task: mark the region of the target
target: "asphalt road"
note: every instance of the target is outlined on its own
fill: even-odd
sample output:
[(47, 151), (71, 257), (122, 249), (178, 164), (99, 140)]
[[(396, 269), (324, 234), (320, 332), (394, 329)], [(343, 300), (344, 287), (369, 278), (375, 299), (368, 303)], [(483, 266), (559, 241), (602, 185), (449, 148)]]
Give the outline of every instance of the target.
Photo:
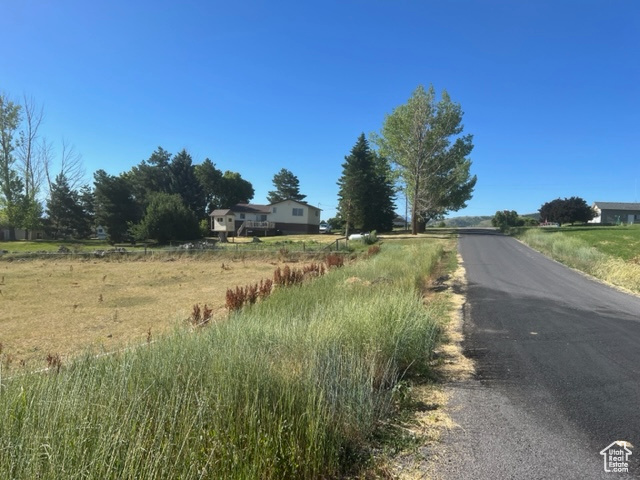
[[(640, 478), (640, 298), (622, 293), (548, 259), (511, 238), (492, 231), (470, 230), (462, 233), (459, 245), (468, 281), (465, 311), (465, 354), (476, 362), (477, 378), (453, 385), (451, 402), (454, 420), (460, 426), (445, 436), (435, 476), (444, 479), (589, 479)], [(604, 472), (604, 457), (598, 453), (615, 440), (626, 440), (636, 447), (629, 457), (629, 474)]]

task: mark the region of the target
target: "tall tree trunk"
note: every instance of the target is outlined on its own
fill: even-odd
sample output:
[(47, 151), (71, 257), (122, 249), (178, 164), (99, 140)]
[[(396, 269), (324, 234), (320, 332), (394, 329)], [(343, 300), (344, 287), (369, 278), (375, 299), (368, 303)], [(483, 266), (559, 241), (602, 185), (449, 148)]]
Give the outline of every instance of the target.
[(416, 176), (415, 181), (414, 193), (412, 200), (412, 222), (411, 220), (412, 228), (412, 235), (417, 235), (418, 231), (418, 203), (419, 181), (419, 176)]

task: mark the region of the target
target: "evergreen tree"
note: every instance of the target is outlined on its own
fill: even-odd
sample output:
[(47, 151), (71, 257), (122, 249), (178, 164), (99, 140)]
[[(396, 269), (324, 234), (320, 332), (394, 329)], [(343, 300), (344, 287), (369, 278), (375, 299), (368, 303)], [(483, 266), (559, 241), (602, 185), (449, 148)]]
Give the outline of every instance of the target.
[(51, 235), (55, 238), (70, 236), (77, 238), (85, 238), (89, 236), (91, 231), (90, 219), (82, 203), (81, 195), (70, 187), (68, 180), (64, 174), (58, 174), (51, 186), (49, 198), (47, 202), (47, 212), (49, 219), (49, 227), (51, 230)]
[(221, 208), (224, 206), (219, 204), (219, 194), (223, 180), (223, 174), (221, 170), (217, 169), (215, 165), (211, 160), (207, 158), (200, 164), (195, 166), (194, 171), (196, 177), (200, 185), (207, 215), (217, 208)]
[(276, 189), (275, 191), (269, 191), (267, 199), (269, 203), (276, 203), (287, 199), (291, 199), (301, 201), (307, 196), (300, 194), (299, 187), (299, 180), (292, 172), (284, 168), (282, 168), (273, 178), (273, 184)]
[(154, 239), (161, 243), (176, 240), (191, 240), (199, 237), (199, 230), (198, 219), (194, 213), (184, 202), (181, 196), (177, 194), (155, 193), (149, 197), (149, 203), (142, 221), (131, 229), (131, 232), (137, 240)]
[(387, 162), (383, 157), (378, 156), (371, 150), (364, 134), (361, 134), (351, 151), (350, 155), (345, 157), (342, 176), (338, 181), (339, 191), (338, 196), (339, 200), (338, 211), (339, 218), (344, 219), (347, 232), (351, 229), (366, 231), (372, 230), (385, 231), (391, 230), (394, 216), (393, 189), (388, 177), (389, 169)]
[(108, 174), (103, 170), (99, 170), (94, 174), (95, 198), (95, 207), (96, 223), (106, 228), (109, 241), (115, 243), (128, 240), (129, 236), (128, 230), (130, 225), (138, 222), (141, 217), (140, 209), (134, 198), (133, 191), (130, 184), (124, 176), (115, 177)]
[(201, 185), (196, 176), (191, 157), (187, 151), (183, 150), (174, 156), (170, 165), (170, 176), (169, 193), (179, 195), (186, 206), (199, 218), (204, 218), (205, 212), (205, 201)]

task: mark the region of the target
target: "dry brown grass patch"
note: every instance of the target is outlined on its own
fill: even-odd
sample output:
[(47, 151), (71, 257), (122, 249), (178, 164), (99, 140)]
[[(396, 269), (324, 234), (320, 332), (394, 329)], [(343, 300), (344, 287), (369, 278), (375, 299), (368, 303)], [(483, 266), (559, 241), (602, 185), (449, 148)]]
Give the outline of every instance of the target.
[(177, 324), (189, 318), (194, 305), (206, 303), (214, 318), (225, 313), (225, 295), (227, 288), (251, 283), (270, 276), (273, 270), (273, 258), (233, 260), (224, 259), (225, 268), (221, 268), (221, 258), (174, 257), (171, 262), (164, 259), (137, 261), (72, 260), (65, 259), (0, 262), (0, 277), (4, 277), (0, 299), (0, 338), (6, 355), (10, 357), (14, 366), (24, 362), (29, 368), (40, 367), (46, 364), (47, 355), (54, 352), (64, 358), (92, 347), (96, 352), (111, 351), (130, 343), (144, 343), (151, 328), (154, 337), (170, 330)]

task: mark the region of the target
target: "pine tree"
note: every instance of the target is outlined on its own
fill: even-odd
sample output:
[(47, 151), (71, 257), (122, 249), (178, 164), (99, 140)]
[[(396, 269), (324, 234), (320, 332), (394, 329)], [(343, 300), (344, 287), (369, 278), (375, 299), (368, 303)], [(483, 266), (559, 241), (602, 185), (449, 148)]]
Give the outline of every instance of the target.
[(284, 168), (282, 168), (273, 178), (273, 184), (276, 189), (275, 191), (269, 191), (267, 199), (269, 203), (274, 203), (289, 199), (301, 201), (307, 196), (300, 194), (299, 187), (299, 180), (292, 172)]
[(72, 236), (78, 238), (86, 238), (90, 233), (90, 218), (85, 210), (81, 196), (79, 192), (72, 189), (69, 184), (68, 180), (64, 174), (58, 174), (51, 186), (50, 194), (47, 204), (47, 211), (51, 228), (51, 234), (56, 238), (68, 236)]
[(350, 155), (345, 157), (342, 177), (338, 180), (339, 192), (338, 214), (346, 223), (347, 234), (350, 229), (365, 231), (375, 230), (380, 231), (388, 231), (392, 229), (392, 222), (394, 217), (393, 190), (391, 183), (388, 177), (389, 167), (386, 159), (377, 155), (371, 150), (364, 134), (361, 134), (351, 151)]

